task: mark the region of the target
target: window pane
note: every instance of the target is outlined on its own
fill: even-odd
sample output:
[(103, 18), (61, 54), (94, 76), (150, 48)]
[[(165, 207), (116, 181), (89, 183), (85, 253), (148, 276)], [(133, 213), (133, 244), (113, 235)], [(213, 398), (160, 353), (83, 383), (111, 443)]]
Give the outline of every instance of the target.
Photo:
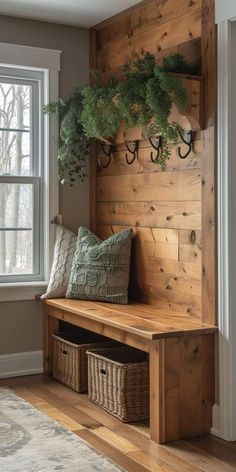
[[(0, 174), (21, 175), (30, 175), (31, 171), (30, 146), (31, 96), (31, 86), (25, 85), (3, 83), (0, 78)], [(19, 131), (14, 131), (16, 129)]]
[(25, 228), (32, 229), (33, 221), (32, 222), (33, 214), (33, 184), (20, 184), (4, 183), (0, 183), (0, 228)]
[(0, 285), (5, 282), (42, 280), (44, 268), (43, 247), (43, 230), (44, 206), (43, 202), (44, 182), (42, 176), (44, 164), (43, 157), (43, 139), (44, 127), (42, 123), (43, 118), (44, 76), (43, 72), (30, 70), (30, 71), (8, 67), (0, 67)]
[(2, 82), (0, 77), (0, 128), (15, 128), (20, 129), (29, 130), (30, 124), (30, 108), (31, 86), (27, 85), (15, 84)]
[(32, 231), (0, 231), (0, 275), (8, 275), (33, 274), (33, 266), (32, 235)]
[(31, 175), (30, 143), (30, 134), (28, 133), (3, 131), (0, 131), (0, 175), (12, 175), (27, 176)]

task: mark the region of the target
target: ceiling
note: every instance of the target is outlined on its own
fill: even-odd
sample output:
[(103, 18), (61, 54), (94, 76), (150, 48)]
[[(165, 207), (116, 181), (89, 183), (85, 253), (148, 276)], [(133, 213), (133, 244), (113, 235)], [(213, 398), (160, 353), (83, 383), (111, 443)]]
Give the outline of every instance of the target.
[(90, 27), (136, 4), (140, 2), (140, 0), (37, 0), (0, 0), (0, 14), (27, 18), (72, 25), (86, 27)]

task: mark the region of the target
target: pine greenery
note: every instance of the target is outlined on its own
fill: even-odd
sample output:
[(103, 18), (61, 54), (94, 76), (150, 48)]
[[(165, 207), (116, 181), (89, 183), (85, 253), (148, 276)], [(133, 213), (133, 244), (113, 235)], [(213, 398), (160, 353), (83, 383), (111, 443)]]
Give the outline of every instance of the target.
[(98, 84), (88, 85), (84, 86), (81, 91), (83, 102), (83, 109), (81, 115), (81, 120), (85, 133), (88, 138), (105, 138), (113, 136), (119, 127), (122, 118), (119, 111), (116, 106), (114, 98), (116, 96), (117, 90), (118, 82), (113, 79), (105, 87)]
[(62, 184), (69, 184), (69, 186), (73, 186), (76, 180), (83, 182), (86, 177), (85, 169), (88, 156), (89, 140), (84, 131), (81, 121), (81, 117), (83, 106), (82, 96), (79, 88), (76, 88), (72, 96), (65, 102), (61, 100), (57, 102), (53, 102), (44, 107), (44, 112), (49, 114), (59, 112), (59, 150), (58, 154), (59, 166), (59, 177)]
[(97, 76), (95, 83), (76, 89), (72, 97), (66, 102), (51, 103), (45, 109), (45, 113), (53, 113), (59, 110), (60, 124), (60, 135), (59, 158), (60, 177), (62, 182), (72, 184), (78, 179), (83, 182), (85, 175), (85, 161), (88, 155), (89, 140), (95, 138), (99, 139), (103, 138), (108, 139), (114, 137), (122, 122), (127, 127), (142, 127), (144, 138), (156, 135), (162, 135), (162, 153), (159, 163), (164, 171), (167, 159), (171, 156), (168, 143), (177, 140), (179, 133), (184, 131), (176, 122), (169, 122), (170, 115), (173, 103), (180, 109), (185, 109), (187, 104), (187, 93), (180, 78), (172, 76), (171, 73), (179, 73), (192, 74), (197, 72), (196, 68), (189, 66), (181, 54), (174, 54), (164, 58), (162, 66), (156, 64), (154, 55), (147, 52), (140, 58), (124, 67), (124, 79), (120, 82), (112, 78), (107, 85), (101, 85)]

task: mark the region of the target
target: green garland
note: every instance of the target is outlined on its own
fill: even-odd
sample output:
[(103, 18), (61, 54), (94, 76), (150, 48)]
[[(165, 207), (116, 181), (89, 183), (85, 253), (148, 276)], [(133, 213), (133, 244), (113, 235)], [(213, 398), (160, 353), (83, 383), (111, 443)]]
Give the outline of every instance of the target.
[(83, 100), (83, 107), (81, 115), (81, 120), (85, 133), (88, 138), (104, 138), (113, 136), (119, 128), (122, 117), (119, 110), (116, 105), (114, 98), (117, 93), (118, 82), (112, 79), (107, 86), (102, 86), (97, 83), (92, 85), (87, 85), (83, 87), (81, 91)]
[(76, 88), (73, 95), (65, 102), (61, 100), (50, 103), (44, 107), (44, 111), (46, 114), (59, 113), (59, 149), (58, 153), (59, 167), (59, 177), (62, 184), (74, 185), (75, 181), (83, 182), (86, 177), (86, 161), (88, 157), (89, 141), (84, 131), (81, 121), (81, 116), (83, 108), (83, 104), (81, 92), (79, 88)]
[(143, 57), (124, 67), (124, 80), (120, 81), (112, 78), (107, 85), (100, 84), (97, 77), (94, 84), (86, 85), (80, 89), (76, 89), (72, 97), (67, 102), (51, 103), (45, 109), (45, 113), (52, 113), (59, 109), (60, 123), (59, 167), (61, 181), (67, 182), (71, 185), (78, 179), (83, 182), (85, 175), (85, 161), (88, 155), (88, 147), (90, 139), (112, 139), (122, 123), (127, 127), (142, 127), (144, 138), (156, 135), (162, 135), (162, 153), (159, 162), (164, 171), (167, 159), (171, 156), (168, 143), (177, 140), (179, 133), (184, 131), (176, 122), (168, 122), (173, 103), (180, 109), (185, 109), (187, 104), (187, 94), (181, 79), (170, 75), (169, 73), (179, 73), (192, 74), (197, 72), (196, 68), (189, 66), (181, 55), (175, 54), (164, 58), (162, 66), (157, 65), (153, 54), (146, 53)]

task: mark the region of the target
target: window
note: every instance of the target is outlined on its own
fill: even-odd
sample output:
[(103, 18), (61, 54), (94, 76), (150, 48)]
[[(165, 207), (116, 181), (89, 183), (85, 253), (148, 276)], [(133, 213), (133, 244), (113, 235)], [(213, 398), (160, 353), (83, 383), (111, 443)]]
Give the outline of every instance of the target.
[(48, 276), (52, 259), (54, 239), (54, 226), (50, 223), (58, 214), (58, 177), (57, 164), (58, 124), (55, 116), (49, 118), (43, 114), (43, 104), (58, 100), (58, 73), (60, 69), (60, 51), (9, 44), (0, 43), (0, 129), (0, 301), (32, 299), (44, 291)]
[(0, 67), (0, 74), (0, 282), (21, 282), (43, 280), (45, 273), (45, 255), (43, 251), (46, 235), (43, 231), (45, 212), (45, 203), (44, 199), (46, 182), (44, 176), (45, 163), (44, 158), (44, 118), (43, 114), (44, 80), (43, 72), (21, 69), (15, 69)]
[(0, 281), (11, 281), (42, 280), (44, 272), (42, 246), (43, 236), (42, 232), (43, 200), (43, 158), (42, 154), (43, 144), (42, 109), (43, 73), (37, 72), (0, 68)]

